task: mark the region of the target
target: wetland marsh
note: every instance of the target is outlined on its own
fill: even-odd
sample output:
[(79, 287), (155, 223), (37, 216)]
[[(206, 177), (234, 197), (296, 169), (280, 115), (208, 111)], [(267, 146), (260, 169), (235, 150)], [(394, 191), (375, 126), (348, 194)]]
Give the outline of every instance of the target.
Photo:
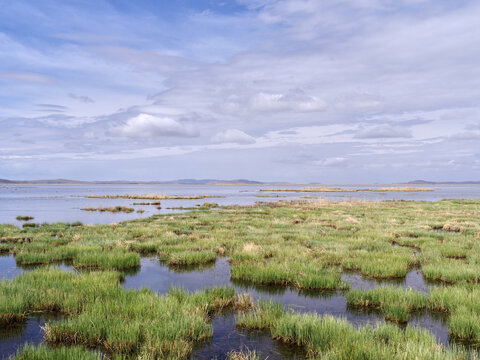
[(49, 357), (174, 359), (249, 358), (290, 359), (319, 358), (414, 359), (475, 358), (480, 336), (480, 287), (480, 199), (433, 201), (286, 201), (222, 207), (205, 206), (190, 212), (159, 214), (139, 219), (105, 225), (85, 225), (66, 223), (48, 223), (23, 228), (0, 224), (1, 270), (0, 295), (0, 356), (33, 359)]

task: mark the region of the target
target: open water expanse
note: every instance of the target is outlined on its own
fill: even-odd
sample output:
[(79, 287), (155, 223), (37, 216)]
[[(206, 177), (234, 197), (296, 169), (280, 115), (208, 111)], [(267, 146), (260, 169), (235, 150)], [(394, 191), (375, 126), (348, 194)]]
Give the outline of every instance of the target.
[[(382, 200), (423, 200), (432, 201), (456, 198), (480, 198), (480, 185), (424, 185), (435, 190), (430, 192), (373, 192), (365, 191), (340, 193), (336, 192), (313, 193), (283, 192), (261, 192), (260, 189), (271, 188), (302, 188), (314, 185), (112, 185), (0, 185), (0, 224), (9, 224), (22, 225), (15, 218), (20, 215), (26, 215), (33, 216), (36, 223), (49, 222), (72, 222), (79, 221), (85, 224), (103, 224), (150, 216), (154, 214), (180, 211), (169, 209), (176, 207), (190, 207), (207, 202), (214, 202), (220, 205), (251, 205), (258, 201), (277, 201), (283, 199), (299, 199), (303, 197), (320, 197), (331, 200), (348, 200), (352, 199), (381, 201)], [(162, 200), (160, 210), (155, 206), (131, 205), (140, 202), (148, 202), (152, 200), (106, 199), (87, 198), (88, 195), (121, 195), (132, 194), (141, 195), (150, 194), (173, 195), (209, 195), (215, 198), (188, 200)], [(91, 212), (79, 210), (88, 207), (110, 207), (118, 205), (132, 207), (136, 210), (145, 210), (142, 214), (136, 212), (127, 214), (125, 213)], [(327, 185), (331, 187), (340, 187), (348, 189), (360, 189), (396, 186), (391, 184), (387, 185)]]
[[(450, 198), (480, 198), (480, 185), (448, 185), (428, 186), (434, 188), (434, 192), (401, 192), (305, 193), (260, 192), (259, 189), (275, 187), (262, 185), (227, 186), (179, 185), (81, 185), (50, 186), (0, 186), (0, 223), (22, 224), (14, 219), (19, 215), (34, 216), (34, 222), (71, 222), (80, 221), (87, 224), (116, 222), (159, 213), (174, 212), (170, 207), (190, 207), (207, 202), (215, 202), (221, 205), (244, 205), (253, 204), (257, 201), (277, 201), (281, 199), (298, 199), (304, 196), (321, 197), (332, 200), (358, 199), (363, 200), (423, 200), (432, 201)], [(179, 286), (191, 291), (213, 286), (233, 286), (239, 293), (248, 292), (256, 299), (272, 299), (297, 312), (310, 312), (345, 318), (355, 326), (375, 325), (384, 321), (382, 314), (376, 312), (354, 309), (347, 306), (345, 292), (301, 292), (286, 287), (256, 286), (231, 280), (228, 258), (218, 258), (216, 262), (207, 266), (185, 269), (171, 268), (154, 258), (142, 258), (140, 269), (126, 273), (125, 280), (122, 285), (130, 290), (147, 287), (160, 294), (167, 292), (170, 286)], [(239, 330), (235, 325), (236, 313), (224, 313), (212, 319), (213, 337), (195, 346), (192, 359), (224, 359), (230, 350), (259, 350), (263, 358), (274, 359), (303, 359), (306, 355), (301, 349), (275, 341), (267, 332)], [(19, 326), (0, 330), (0, 359), (8, 358), (26, 343), (41, 343), (43, 338), (42, 326), (47, 322), (62, 319), (58, 315), (43, 313), (29, 315), (28, 319)], [(434, 284), (427, 283), (418, 269), (412, 269), (403, 280), (383, 281), (368, 279), (356, 273), (344, 273), (342, 278), (354, 288), (368, 289), (383, 285), (409, 287), (421, 292), (428, 293)], [(101, 199), (85, 198), (89, 195), (117, 195), (121, 194), (211, 195), (217, 198), (194, 200), (164, 200), (160, 210), (153, 206), (133, 206), (132, 203), (145, 200)], [(451, 342), (444, 317), (421, 311), (412, 317), (408, 324), (422, 327), (431, 331), (438, 341), (448, 346)], [(18, 267), (12, 254), (0, 256), (0, 278), (10, 279), (33, 268)], [(142, 214), (136, 213), (127, 214), (93, 213), (79, 210), (84, 207), (108, 207), (117, 205), (129, 206), (146, 211)], [(344, 188), (372, 188), (385, 185), (357, 185)], [(69, 264), (59, 264), (64, 271), (77, 271)]]

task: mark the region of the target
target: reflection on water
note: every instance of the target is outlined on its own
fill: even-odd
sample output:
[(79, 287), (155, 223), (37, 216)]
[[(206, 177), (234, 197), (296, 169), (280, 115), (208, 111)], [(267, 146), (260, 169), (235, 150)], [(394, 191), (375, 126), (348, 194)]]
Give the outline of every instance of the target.
[(167, 292), (170, 286), (179, 286), (189, 291), (195, 291), (214, 286), (226, 286), (230, 284), (230, 270), (227, 258), (221, 258), (217, 260), (215, 264), (212, 263), (206, 266), (198, 267), (194, 268), (190, 267), (190, 271), (188, 272), (181, 268), (170, 268), (166, 265), (162, 264), (157, 260), (152, 258), (142, 258), (140, 271), (134, 275), (126, 274), (123, 286), (128, 289), (137, 289), (143, 287), (147, 287), (160, 294)]
[[(15, 258), (13, 254), (9, 254), (5, 255), (0, 255), (0, 279), (11, 279), (25, 271), (30, 271), (38, 268), (38, 266), (28, 265), (17, 265)], [(62, 270), (67, 271), (75, 272), (76, 270), (74, 269), (71, 261), (65, 261), (52, 265)]]
[(411, 326), (415, 326), (427, 329), (434, 333), (437, 340), (439, 342), (446, 345), (450, 342), (449, 334), (447, 326), (447, 319), (444, 315), (425, 312), (427, 311), (421, 311), (423, 312), (416, 313), (412, 316), (408, 323)]
[(373, 289), (380, 286), (394, 286), (406, 288), (411, 288), (422, 293), (429, 293), (431, 287), (433, 286), (426, 283), (421, 271), (417, 269), (413, 269), (407, 273), (406, 278), (392, 279), (376, 279), (365, 277), (361, 274), (349, 272), (342, 274), (342, 279), (350, 284), (350, 289), (360, 289), (364, 290)]
[(3, 279), (11, 279), (23, 272), (23, 269), (17, 267), (15, 259), (13, 255), (9, 254), (5, 255), (0, 255), (0, 280)]
[(38, 344), (43, 341), (43, 332), (41, 329), (45, 324), (47, 322), (57, 321), (61, 319), (61, 316), (57, 314), (43, 313), (34, 313), (29, 315), (25, 322), (18, 324), (15, 326), (6, 328), (0, 327), (0, 358), (4, 359), (16, 354), (17, 349), (21, 349), (25, 343)]
[(230, 351), (251, 351), (255, 350), (263, 359), (268, 358), (269, 360), (294, 359), (306, 359), (304, 351), (300, 348), (295, 346), (291, 346), (278, 341), (273, 340), (269, 332), (257, 331), (249, 331), (237, 328), (235, 324), (235, 316), (232, 314), (223, 314), (215, 317), (212, 321), (214, 331), (212, 338), (208, 339), (205, 343), (197, 344), (194, 348), (192, 359), (202, 359), (206, 360), (215, 359), (225, 359)]

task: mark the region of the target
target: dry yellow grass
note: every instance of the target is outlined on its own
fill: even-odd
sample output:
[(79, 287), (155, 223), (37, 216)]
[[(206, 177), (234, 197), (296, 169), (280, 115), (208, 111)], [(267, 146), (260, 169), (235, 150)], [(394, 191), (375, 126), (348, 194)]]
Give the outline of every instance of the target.
[(360, 190), (356, 189), (350, 189), (334, 188), (322, 186), (320, 187), (313, 187), (294, 189), (282, 188), (284, 189), (262, 189), (259, 191), (288, 192), (357, 192)]
[(133, 199), (154, 200), (158, 200), (181, 199), (197, 199), (214, 198), (218, 198), (222, 196), (198, 195), (190, 195), (186, 196), (182, 195), (178, 195), (148, 194), (144, 195), (128, 194), (123, 195), (88, 195), (87, 198), (113, 199)]
[(410, 192), (431, 191), (435, 191), (431, 188), (409, 187), (383, 187), (371, 189), (370, 188), (360, 189), (355, 189), (335, 188), (323, 186), (318, 187), (314, 187), (298, 188), (299, 189), (292, 188), (288, 188), (272, 189), (273, 188), (266, 189), (262, 189), (259, 191), (282, 192), (361, 192), (365, 191), (380, 192)]
[(252, 242), (247, 242), (243, 247), (243, 252), (249, 253), (253, 253), (261, 251), (262, 249), (261, 247)]
[(434, 191), (434, 189), (430, 188), (410, 187), (381, 187), (383, 188), (371, 189), (365, 189), (361, 191), (368, 191), (389, 192), (413, 192), (430, 191)]

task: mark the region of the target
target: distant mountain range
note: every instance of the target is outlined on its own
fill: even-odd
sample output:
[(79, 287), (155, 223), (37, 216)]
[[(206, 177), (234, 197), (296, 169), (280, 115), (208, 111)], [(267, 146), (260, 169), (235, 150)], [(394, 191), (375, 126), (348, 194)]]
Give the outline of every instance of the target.
[(459, 182), (451, 181), (433, 182), (435, 181), (418, 180), (414, 180), (407, 183), (405, 184), (414, 184), (418, 185), (423, 184), (427, 185), (428, 184), (432, 185), (437, 184), (480, 184), (480, 181), (465, 181)]
[(249, 184), (253, 185), (258, 184), (265, 184), (261, 182), (242, 179), (229, 180), (209, 179), (181, 179), (169, 181), (124, 181), (120, 180), (112, 181), (84, 181), (64, 179), (33, 180), (14, 180), (0, 179), (0, 184), (25, 185), (65, 185), (98, 184), (174, 184), (197, 185), (245, 185)]

